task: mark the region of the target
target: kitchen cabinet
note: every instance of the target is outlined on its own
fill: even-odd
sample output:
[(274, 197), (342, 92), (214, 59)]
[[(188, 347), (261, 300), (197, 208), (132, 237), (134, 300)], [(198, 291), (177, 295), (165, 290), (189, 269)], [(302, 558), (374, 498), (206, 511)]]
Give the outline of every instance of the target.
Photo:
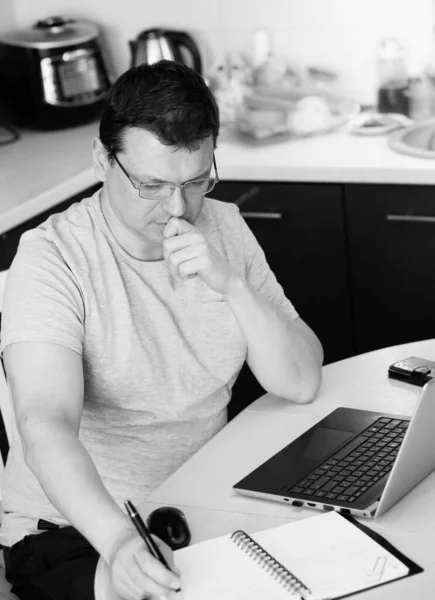
[(102, 184), (98, 183), (90, 187), (45, 211), (35, 216), (16, 227), (0, 235), (0, 271), (5, 270), (9, 268), (16, 253), (21, 235), (26, 231), (36, 227), (45, 221), (51, 215), (66, 210), (70, 205), (83, 199), (93, 194)]
[(350, 269), (350, 282), (353, 301), (355, 348), (356, 354), (388, 346), (435, 337), (435, 320), (433, 313), (435, 298), (435, 279), (430, 262), (435, 255), (435, 189), (431, 186), (381, 185), (355, 185), (345, 185), (347, 228), (348, 232)]
[[(264, 251), (269, 264), (283, 288), (286, 295), (292, 302), (303, 320), (315, 331), (322, 343), (325, 354), (325, 364), (350, 356), (354, 353), (352, 334), (351, 303), (349, 286), (343, 198), (343, 186), (336, 184), (300, 184), (260, 182), (220, 182), (213, 193), (215, 198), (236, 203)], [(229, 409), (229, 418), (233, 416), (264, 392), (245, 364), (233, 389), (233, 395)]]

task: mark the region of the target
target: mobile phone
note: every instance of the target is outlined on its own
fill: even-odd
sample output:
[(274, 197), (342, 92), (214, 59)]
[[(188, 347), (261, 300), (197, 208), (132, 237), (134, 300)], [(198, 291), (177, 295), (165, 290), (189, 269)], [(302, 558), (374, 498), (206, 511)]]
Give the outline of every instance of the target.
[(422, 387), (429, 381), (435, 377), (435, 362), (424, 358), (414, 357), (408, 357), (389, 366), (388, 375), (391, 378), (400, 380), (415, 385)]

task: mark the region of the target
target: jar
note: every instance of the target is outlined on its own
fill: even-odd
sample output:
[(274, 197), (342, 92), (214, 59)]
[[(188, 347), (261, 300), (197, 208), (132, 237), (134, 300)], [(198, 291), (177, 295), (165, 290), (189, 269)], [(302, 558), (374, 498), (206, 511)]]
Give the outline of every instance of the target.
[(377, 107), (379, 112), (384, 113), (400, 113), (409, 116), (408, 78), (405, 50), (400, 42), (393, 38), (387, 38), (381, 42), (378, 57), (378, 90)]

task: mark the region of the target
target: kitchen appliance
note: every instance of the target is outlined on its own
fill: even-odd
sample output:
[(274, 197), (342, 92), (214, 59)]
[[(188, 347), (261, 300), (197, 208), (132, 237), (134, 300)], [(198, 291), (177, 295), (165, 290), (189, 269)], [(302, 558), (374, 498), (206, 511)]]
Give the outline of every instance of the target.
[(146, 30), (139, 34), (136, 40), (130, 41), (130, 45), (132, 56), (131, 66), (137, 66), (144, 63), (151, 64), (162, 59), (172, 60), (179, 63), (186, 64), (202, 74), (202, 61), (198, 46), (191, 36), (185, 32), (158, 28)]
[(99, 42), (99, 30), (93, 23), (62, 16), (57, 16), (38, 21), (33, 27), (9, 32), (0, 36), (0, 88), (2, 92), (1, 100), (8, 119), (15, 124), (38, 129), (57, 129), (81, 124), (96, 118), (99, 114), (105, 97), (111, 85), (111, 81), (103, 57)]

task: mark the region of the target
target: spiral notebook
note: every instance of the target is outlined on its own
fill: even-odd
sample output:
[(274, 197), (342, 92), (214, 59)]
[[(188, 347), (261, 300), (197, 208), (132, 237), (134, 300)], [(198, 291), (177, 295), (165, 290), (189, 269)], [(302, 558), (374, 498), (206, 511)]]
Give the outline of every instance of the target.
[(420, 572), (421, 568), (400, 553), (383, 538), (349, 517), (345, 517), (335, 512), (328, 513), (283, 525), (251, 535), (238, 530), (230, 536), (220, 537), (176, 551), (175, 562), (182, 572), (183, 600), (266, 600), (285, 600), (291, 598), (306, 600), (322, 600), (339, 598)]

